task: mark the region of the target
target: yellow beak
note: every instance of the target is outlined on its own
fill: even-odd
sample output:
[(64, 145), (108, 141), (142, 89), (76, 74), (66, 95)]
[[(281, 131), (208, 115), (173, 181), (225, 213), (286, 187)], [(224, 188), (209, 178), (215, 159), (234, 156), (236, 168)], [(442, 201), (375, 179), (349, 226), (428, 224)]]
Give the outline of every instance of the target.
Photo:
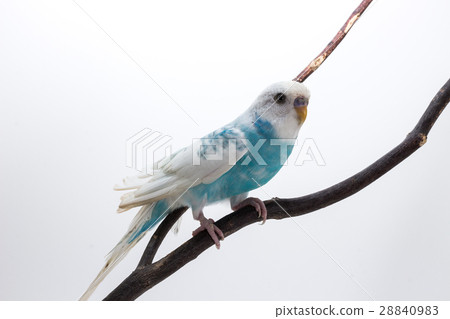
[(306, 119), (307, 115), (307, 106), (302, 106), (298, 107), (294, 107), (295, 110), (297, 114), (298, 118), (300, 124), (303, 124)]

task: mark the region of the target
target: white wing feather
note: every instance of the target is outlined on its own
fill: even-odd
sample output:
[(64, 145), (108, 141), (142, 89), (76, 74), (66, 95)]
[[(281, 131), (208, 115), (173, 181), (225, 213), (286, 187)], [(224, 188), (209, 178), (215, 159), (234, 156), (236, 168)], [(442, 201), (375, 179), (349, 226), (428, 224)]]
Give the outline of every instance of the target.
[(168, 159), (160, 163), (154, 175), (143, 175), (124, 179), (123, 185), (114, 187), (118, 190), (124, 190), (135, 189), (135, 191), (124, 194), (121, 199), (118, 212), (122, 212), (135, 207), (151, 203), (169, 197), (178, 196), (190, 188), (202, 183), (208, 184), (213, 182), (232, 168), (235, 163), (247, 153), (247, 148), (242, 140), (245, 139), (245, 134), (240, 129), (231, 127), (226, 127), (217, 130), (200, 140), (174, 154)]

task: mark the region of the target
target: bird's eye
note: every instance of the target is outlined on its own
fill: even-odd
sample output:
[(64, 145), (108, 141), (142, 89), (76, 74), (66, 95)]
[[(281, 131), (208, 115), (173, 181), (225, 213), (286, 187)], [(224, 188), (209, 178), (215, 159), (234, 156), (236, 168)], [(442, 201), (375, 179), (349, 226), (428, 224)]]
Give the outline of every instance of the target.
[(279, 104), (283, 104), (286, 100), (286, 96), (282, 93), (278, 93), (273, 96), (274, 101)]

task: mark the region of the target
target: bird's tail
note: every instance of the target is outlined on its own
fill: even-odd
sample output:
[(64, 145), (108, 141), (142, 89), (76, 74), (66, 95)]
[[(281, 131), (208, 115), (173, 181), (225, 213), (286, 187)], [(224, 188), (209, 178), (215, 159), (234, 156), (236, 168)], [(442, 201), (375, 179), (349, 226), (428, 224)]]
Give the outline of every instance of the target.
[(165, 217), (168, 213), (168, 206), (165, 200), (160, 201), (142, 206), (137, 214), (132, 221), (127, 232), (107, 256), (107, 261), (97, 276), (90, 285), (86, 291), (81, 297), (80, 300), (88, 300), (88, 299), (98, 286), (109, 273), (126, 255), (138, 242), (145, 234), (149, 230)]

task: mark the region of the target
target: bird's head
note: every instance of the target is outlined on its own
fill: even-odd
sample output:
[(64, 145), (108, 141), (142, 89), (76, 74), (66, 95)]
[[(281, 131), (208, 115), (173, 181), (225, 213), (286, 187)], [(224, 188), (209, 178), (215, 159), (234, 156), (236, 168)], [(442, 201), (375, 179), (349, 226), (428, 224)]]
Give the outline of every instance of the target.
[(310, 96), (309, 90), (303, 84), (293, 81), (285, 81), (275, 83), (266, 88), (258, 97), (252, 106), (257, 116), (270, 122), (278, 131), (287, 133), (281, 135), (290, 135), (290, 132), (297, 132), (306, 119), (307, 113), (307, 107), (309, 102)]

